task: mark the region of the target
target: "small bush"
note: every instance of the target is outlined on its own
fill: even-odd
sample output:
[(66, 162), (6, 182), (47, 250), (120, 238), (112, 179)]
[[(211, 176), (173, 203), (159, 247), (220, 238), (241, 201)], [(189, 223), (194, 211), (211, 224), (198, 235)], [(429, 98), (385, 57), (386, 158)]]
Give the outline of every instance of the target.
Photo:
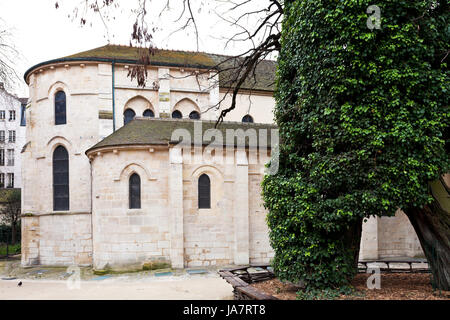
[[(16, 244), (14, 245), (9, 245), (8, 248), (8, 255), (12, 255), (21, 253), (21, 244)], [(0, 247), (0, 256), (5, 256), (7, 252), (7, 248), (6, 244), (1, 244)]]

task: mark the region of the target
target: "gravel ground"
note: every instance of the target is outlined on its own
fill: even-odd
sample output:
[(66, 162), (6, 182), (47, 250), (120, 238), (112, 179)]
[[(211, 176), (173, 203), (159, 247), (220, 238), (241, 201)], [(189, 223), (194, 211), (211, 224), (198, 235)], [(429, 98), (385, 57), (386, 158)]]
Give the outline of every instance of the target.
[[(0, 300), (15, 300), (19, 299), (30, 300), (38, 299), (83, 300), (124, 299), (149, 300), (183, 300), (187, 299), (200, 300), (228, 300), (233, 299), (232, 286), (220, 277), (214, 268), (204, 269), (202, 274), (192, 274), (184, 270), (160, 270), (115, 274), (95, 275), (91, 268), (81, 268), (78, 282), (77, 277), (70, 273), (70, 269), (40, 266), (31, 268), (22, 268), (19, 261), (0, 261)], [(17, 285), (22, 282), (21, 286)]]

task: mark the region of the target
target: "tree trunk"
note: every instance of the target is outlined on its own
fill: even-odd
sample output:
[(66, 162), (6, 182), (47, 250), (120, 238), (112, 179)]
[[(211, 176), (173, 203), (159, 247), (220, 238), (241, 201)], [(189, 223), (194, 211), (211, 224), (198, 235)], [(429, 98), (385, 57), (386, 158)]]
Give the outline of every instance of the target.
[(353, 264), (354, 268), (356, 276), (356, 274), (358, 270), (358, 263), (359, 259), (360, 245), (362, 232), (362, 228), (363, 218), (359, 219), (349, 228), (344, 236), (344, 244), (345, 242), (347, 248), (350, 248), (353, 254)]
[(12, 233), (11, 240), (12, 238), (11, 243), (13, 245), (17, 244), (16, 243), (16, 222), (13, 222), (11, 225), (11, 231)]
[(443, 180), (438, 180), (430, 183), (431, 192), (435, 200), (431, 204), (427, 205), (422, 208), (412, 208), (404, 210), (414, 228), (419, 239), (423, 250), (427, 259), (433, 275), (433, 287), (437, 289), (448, 291), (450, 290), (450, 203), (448, 189)]

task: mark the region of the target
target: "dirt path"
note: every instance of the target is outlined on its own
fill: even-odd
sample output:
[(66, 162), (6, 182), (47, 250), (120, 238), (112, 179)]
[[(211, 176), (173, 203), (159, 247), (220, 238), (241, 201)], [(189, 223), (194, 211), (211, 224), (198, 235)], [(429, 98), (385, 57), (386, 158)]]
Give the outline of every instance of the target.
[[(105, 299), (111, 300), (122, 299), (153, 299), (158, 300), (171, 299), (175, 300), (194, 299), (202, 300), (207, 299), (216, 300), (233, 299), (232, 287), (225, 281), (218, 276), (210, 276), (197, 275), (193, 276), (188, 276), (168, 277), (164, 279), (141, 279), (117, 278), (92, 281), (81, 280), (79, 289), (69, 289), (67, 280), (38, 280), (26, 279), (0, 280), (0, 300), (10, 300), (23, 299), (27, 300), (40, 299), (60, 299), (64, 300)], [(22, 286), (18, 286), (19, 281), (22, 281)]]

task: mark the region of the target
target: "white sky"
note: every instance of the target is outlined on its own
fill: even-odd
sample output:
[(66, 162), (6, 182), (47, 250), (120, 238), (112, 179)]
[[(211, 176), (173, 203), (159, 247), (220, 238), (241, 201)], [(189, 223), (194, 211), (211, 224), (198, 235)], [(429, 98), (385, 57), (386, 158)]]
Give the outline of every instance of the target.
[[(75, 5), (84, 1), (78, 0), (58, 0), (60, 8), (56, 10), (55, 5), (56, 0), (0, 0), (0, 17), (12, 34), (12, 41), (22, 56), (17, 59), (16, 69), (22, 82), (14, 92), (20, 96), (28, 96), (28, 89), (22, 79), (25, 71), (30, 67), (41, 62), (102, 46), (108, 43), (108, 39), (106, 29), (98, 16), (92, 13), (88, 16), (88, 24), (80, 28), (79, 19), (72, 21), (67, 15), (71, 13)], [(226, 49), (224, 39), (227, 35), (234, 34), (233, 30), (214, 13), (218, 11), (224, 11), (224, 7), (218, 7), (219, 2), (196, 0), (195, 4), (203, 7), (192, 8), (199, 18), (197, 19), (200, 35), (199, 51), (223, 54), (237, 54), (249, 47), (241, 42), (229, 44)], [(148, 23), (150, 28), (155, 27), (159, 28), (155, 34), (154, 43), (159, 48), (164, 48), (196, 51), (196, 43), (193, 30), (181, 31), (169, 37), (170, 33), (181, 25), (174, 22), (181, 9), (180, 4), (181, 0), (171, 0), (174, 9), (159, 19), (160, 5), (166, 1), (158, 0), (153, 0), (159, 7), (148, 8)], [(134, 21), (131, 9), (137, 4), (137, 0), (121, 0), (119, 9), (112, 11), (110, 16), (116, 19), (107, 22), (110, 43), (128, 45), (130, 38), (131, 28)], [(255, 20), (249, 21), (245, 19), (246, 27), (255, 25)], [(267, 0), (258, 0), (258, 6), (266, 4)], [(255, 10), (255, 4), (252, 3), (250, 9)], [(92, 20), (93, 26), (88, 25)]]

